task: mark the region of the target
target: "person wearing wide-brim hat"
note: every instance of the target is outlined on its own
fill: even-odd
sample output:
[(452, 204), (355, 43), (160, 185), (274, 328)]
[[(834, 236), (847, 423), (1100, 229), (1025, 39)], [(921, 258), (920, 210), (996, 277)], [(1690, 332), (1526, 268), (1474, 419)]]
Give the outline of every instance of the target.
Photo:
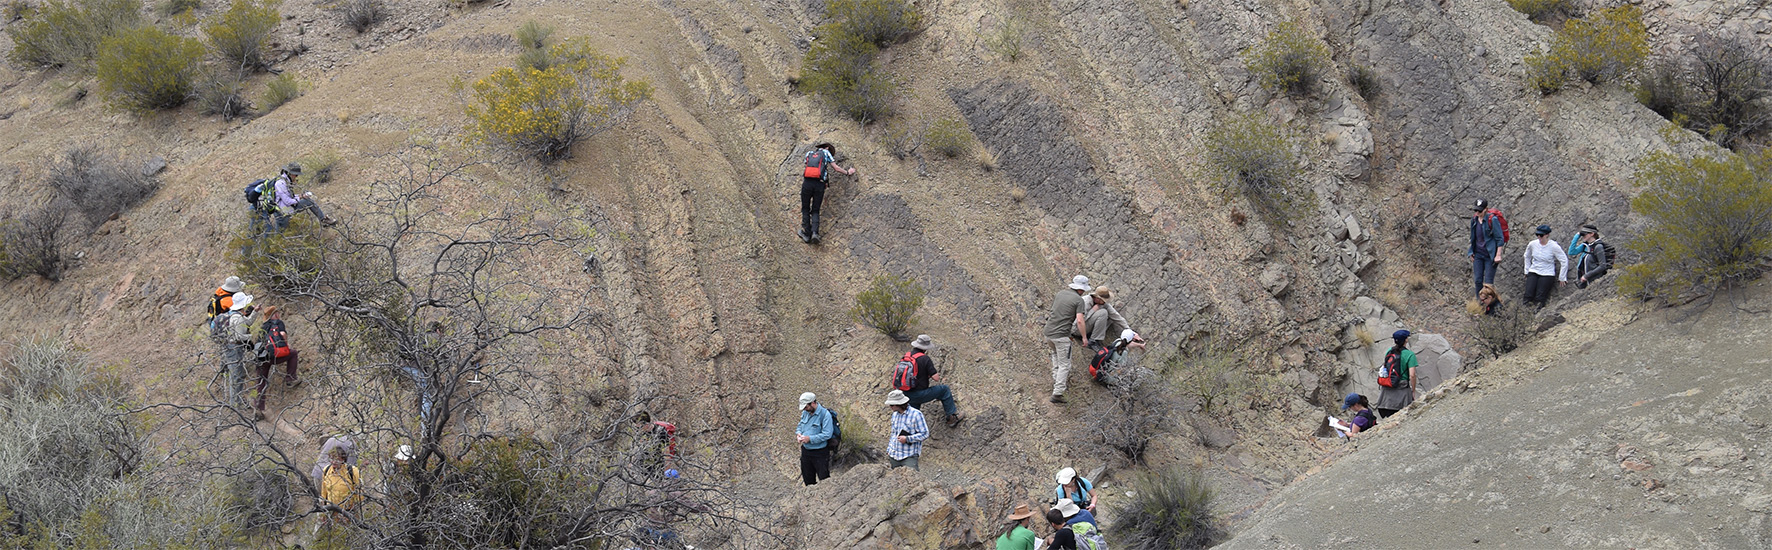
[(903, 392), (909, 400), (908, 407), (917, 408), (927, 402), (940, 400), (943, 404), (946, 422), (950, 428), (956, 426), (964, 417), (957, 411), (957, 405), (951, 388), (944, 384), (933, 384), (942, 381), (942, 377), (928, 353), (933, 349), (934, 343), (929, 335), (923, 333), (910, 343), (911, 349), (906, 352), (900, 361), (911, 361), (915, 366), (917, 375), (909, 390)]
[(1072, 338), (1082, 338), (1087, 334), (1086, 317), (1088, 311), (1087, 302), (1083, 296), (1092, 290), (1089, 278), (1083, 275), (1075, 275), (1066, 289), (1061, 289), (1055, 293), (1052, 306), (1042, 335), (1052, 347), (1051, 366), (1054, 385), (1050, 401), (1054, 403), (1067, 403), (1064, 394), (1068, 386), (1068, 376), (1071, 366), (1071, 354)]
[(1565, 251), (1560, 244), (1549, 237), (1553, 229), (1548, 225), (1539, 225), (1535, 231), (1536, 238), (1528, 243), (1524, 251), (1524, 273), (1527, 281), (1524, 302), (1542, 308), (1548, 301), (1554, 288), (1565, 283), (1569, 260)]
[(215, 290), (207, 310), (207, 320), (213, 329), (214, 318), (222, 313), (230, 311), (233, 301), (233, 296), (243, 290), (245, 284), (238, 276), (229, 276)]
[(1035, 542), (1038, 538), (1029, 526), (1035, 514), (1027, 503), (1020, 503), (1015, 508), (1006, 518), (1003, 532), (995, 539), (995, 550), (1034, 550)]
[(226, 316), (218, 316), (216, 323), (227, 322), (225, 327), (215, 327), (221, 336), (223, 366), (229, 379), (228, 403), (232, 405), (246, 405), (246, 387), (248, 362), (256, 363), (256, 356), (252, 352), (255, 336), (253, 329), (258, 322), (253, 295), (239, 292), (233, 296), (229, 312)]
[(1387, 359), (1392, 353), (1397, 355), (1399, 372), (1393, 375), (1393, 387), (1381, 387), (1378, 403), (1374, 407), (1381, 418), (1388, 417), (1411, 404), (1415, 397), (1416, 376), (1413, 371), (1418, 365), (1418, 360), (1413, 351), (1406, 348), (1407, 341), (1413, 334), (1407, 330), (1398, 330), (1392, 334), (1394, 345), (1386, 354)]
[(894, 389), (890, 391), (884, 402), (892, 412), (890, 420), (891, 432), (887, 449), (890, 468), (907, 467), (913, 470), (919, 470), (918, 460), (921, 452), (922, 443), (929, 435), (929, 429), (924, 416), (919, 409), (909, 407), (910, 400), (902, 391)]

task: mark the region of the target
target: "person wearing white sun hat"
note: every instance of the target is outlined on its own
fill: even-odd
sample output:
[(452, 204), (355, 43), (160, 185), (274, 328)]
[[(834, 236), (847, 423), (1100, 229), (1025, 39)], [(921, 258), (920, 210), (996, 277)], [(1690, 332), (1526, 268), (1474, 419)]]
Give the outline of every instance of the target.
[(1071, 346), (1073, 337), (1082, 338), (1086, 333), (1085, 317), (1088, 311), (1083, 295), (1093, 290), (1086, 275), (1076, 275), (1067, 287), (1055, 293), (1043, 336), (1052, 347), (1051, 366), (1054, 385), (1050, 401), (1054, 403), (1066, 403), (1064, 395), (1068, 385), (1068, 376), (1071, 366)]

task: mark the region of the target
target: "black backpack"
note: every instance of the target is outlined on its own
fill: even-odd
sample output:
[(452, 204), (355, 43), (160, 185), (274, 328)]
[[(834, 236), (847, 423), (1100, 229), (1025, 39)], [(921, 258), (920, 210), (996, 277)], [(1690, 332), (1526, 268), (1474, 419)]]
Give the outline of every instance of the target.
[(1380, 368), (1377, 381), (1380, 386), (1387, 388), (1407, 388), (1407, 375), (1400, 366), (1400, 354), (1403, 348), (1399, 347), (1393, 347), (1386, 354)]
[(248, 206), (256, 210), (263, 210), (261, 202), (262, 201), (266, 190), (268, 179), (257, 179), (244, 189), (244, 193), (245, 199)]
[(831, 438), (827, 442), (827, 450), (834, 454), (836, 453), (841, 442), (842, 433), (838, 414), (833, 410), (826, 409), (830, 414), (833, 429)]
[(1609, 268), (1615, 266), (1616, 255), (1616, 248), (1597, 239), (1593, 244), (1590, 245), (1590, 248), (1595, 245), (1602, 247), (1605, 253), (1605, 266)]

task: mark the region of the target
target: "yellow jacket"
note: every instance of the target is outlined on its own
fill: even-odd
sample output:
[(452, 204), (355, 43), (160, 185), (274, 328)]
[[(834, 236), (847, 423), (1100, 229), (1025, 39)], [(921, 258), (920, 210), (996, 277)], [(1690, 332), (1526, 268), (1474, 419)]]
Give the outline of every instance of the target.
[(364, 498), (360, 491), (360, 482), (359, 471), (355, 466), (345, 465), (327, 467), (323, 475), (321, 486), (321, 497), (325, 500), (347, 510), (354, 509)]

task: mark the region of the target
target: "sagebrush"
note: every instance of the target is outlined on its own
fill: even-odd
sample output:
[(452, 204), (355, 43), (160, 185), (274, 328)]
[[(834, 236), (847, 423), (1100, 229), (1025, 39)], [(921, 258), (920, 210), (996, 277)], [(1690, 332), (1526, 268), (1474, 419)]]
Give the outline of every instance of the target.
[(243, 97), (243, 82), (231, 71), (212, 71), (196, 85), (194, 100), (201, 113), (208, 115), (220, 115), (225, 121), (248, 115), (254, 107)]
[(6, 32), (14, 45), (8, 56), (14, 62), (29, 66), (56, 67), (64, 66), (87, 67), (97, 55), (101, 44), (105, 39), (140, 23), (140, 0), (50, 0), (32, 11), (22, 23), (8, 26)]
[(203, 46), (197, 40), (170, 34), (153, 27), (137, 27), (105, 39), (101, 45), (98, 57), (96, 74), (101, 90), (111, 104), (121, 109), (139, 114), (178, 107), (190, 99), (197, 83), (203, 75)]
[(872, 328), (898, 341), (909, 341), (906, 331), (916, 320), (915, 314), (924, 302), (925, 290), (915, 281), (901, 276), (888, 274), (877, 276), (868, 288), (857, 294), (850, 315), (855, 321)]
[(386, 18), (387, 10), (383, 0), (345, 0), (339, 9), (345, 26), (360, 34), (365, 32)]
[(1114, 531), (1116, 548), (1124, 547), (1133, 550), (1189, 550), (1209, 548), (1222, 539), (1225, 533), (1214, 513), (1214, 492), (1197, 465), (1177, 464), (1167, 468), (1142, 474), (1132, 483), (1131, 498), (1116, 508)]
[(1216, 408), (1227, 405), (1235, 398), (1245, 393), (1251, 384), (1246, 368), (1246, 358), (1231, 345), (1211, 340), (1196, 350), (1178, 352), (1165, 359), (1163, 372), (1174, 378), (1180, 394), (1194, 399), (1203, 414), (1212, 414)]
[(969, 154), (973, 147), (973, 136), (965, 123), (957, 118), (943, 118), (932, 123), (926, 132), (922, 143), (927, 146), (933, 151), (949, 158), (959, 157)]
[(1626, 266), (1618, 284), (1622, 292), (1645, 297), (1669, 299), (1706, 294), (1761, 275), (1772, 255), (1772, 148), (1753, 152), (1725, 152), (1682, 157), (1663, 152), (1645, 158), (1635, 175), (1635, 182), (1644, 189), (1631, 203), (1633, 212), (1646, 218), (1649, 226), (1628, 246), (1640, 256), (1642, 262)]
[(556, 28), (531, 19), (523, 23), (513, 35), (519, 46), (527, 50), (542, 50), (549, 46), (550, 40)]
[(46, 182), (61, 198), (78, 210), (89, 226), (95, 228), (109, 219), (146, 200), (158, 189), (158, 182), (112, 154), (90, 145), (70, 148), (46, 172)]
[(260, 104), (266, 113), (274, 110), (284, 104), (301, 96), (303, 85), (292, 72), (287, 72), (269, 80), (265, 91), (260, 97)]
[(1248, 69), (1259, 78), (1262, 85), (1270, 89), (1298, 96), (1308, 95), (1313, 91), (1330, 63), (1330, 52), (1327, 46), (1313, 36), (1298, 21), (1287, 21), (1279, 24), (1270, 32), (1262, 43), (1245, 55), (1245, 63)]
[(268, 66), (268, 56), (271, 39), (281, 19), (277, 0), (234, 0), (228, 9), (212, 18), (202, 27), (210, 45), (220, 55), (241, 70), (258, 70)]
[(1206, 134), (1204, 144), (1207, 159), (1217, 171), (1227, 194), (1243, 196), (1271, 222), (1283, 222), (1297, 217), (1311, 204), (1309, 191), (1297, 181), (1299, 170), (1290, 142), (1277, 126), (1269, 123), (1258, 113), (1232, 116)]
[(1532, 20), (1538, 22), (1544, 22), (1557, 17), (1569, 16), (1575, 12), (1576, 6), (1572, 0), (1507, 0), (1509, 5), (1518, 11), (1526, 15)]
[(1525, 56), (1528, 84), (1545, 93), (1550, 93), (1562, 88), (1573, 78), (1596, 84), (1626, 81), (1639, 71), (1648, 55), (1648, 34), (1639, 8), (1627, 4), (1617, 7), (1594, 12), (1587, 17), (1568, 21), (1555, 35), (1547, 53)]
[(985, 48), (1012, 63), (1018, 60), (1023, 54), (1023, 50), (1028, 31), (1028, 25), (1026, 21), (1019, 18), (1012, 17), (1004, 20), (990, 33), (984, 37)]
[[(1505, 302), (1497, 306), (1493, 314), (1480, 316), (1477, 320), (1474, 335), (1483, 348), (1494, 357), (1515, 350), (1528, 341), (1535, 334), (1536, 320), (1532, 309), (1519, 302)], [(1482, 307), (1478, 304), (1476, 311), (1481, 312)]]
[(71, 209), (65, 201), (51, 200), (44, 204), (20, 211), (0, 213), (0, 278), (11, 280), (36, 275), (53, 282), (59, 281), (66, 268), (65, 248), (67, 236), (66, 230)]
[(607, 130), (624, 121), (653, 92), (650, 84), (642, 80), (628, 80), (620, 74), (626, 58), (609, 56), (597, 51), (586, 39), (573, 39), (549, 48), (551, 63), (545, 71), (530, 67), (501, 69), (471, 84), (460, 84), (467, 92), (468, 133), (471, 140), (548, 163), (569, 157), (573, 145)]
[(881, 47), (894, 43), (922, 29), (924, 17), (916, 5), (907, 0), (832, 0), (828, 5), (828, 15), (848, 33)]
[(340, 162), (340, 157), (336, 151), (331, 149), (321, 149), (304, 155), (295, 161), (304, 168), (303, 178), (310, 185), (318, 185), (326, 183), (332, 180), (334, 173)]
[(1348, 81), (1362, 98), (1369, 101), (1375, 99), (1382, 92), (1382, 83), (1376, 70), (1364, 64), (1352, 64), (1348, 70)]
[(836, 111), (854, 120), (864, 123), (885, 119), (894, 113), (893, 100), (900, 88), (900, 83), (888, 74), (874, 69), (873, 63), (880, 50), (876, 44), (838, 24), (827, 24), (814, 30), (818, 39), (805, 56), (798, 85), (800, 89), (819, 98)]

